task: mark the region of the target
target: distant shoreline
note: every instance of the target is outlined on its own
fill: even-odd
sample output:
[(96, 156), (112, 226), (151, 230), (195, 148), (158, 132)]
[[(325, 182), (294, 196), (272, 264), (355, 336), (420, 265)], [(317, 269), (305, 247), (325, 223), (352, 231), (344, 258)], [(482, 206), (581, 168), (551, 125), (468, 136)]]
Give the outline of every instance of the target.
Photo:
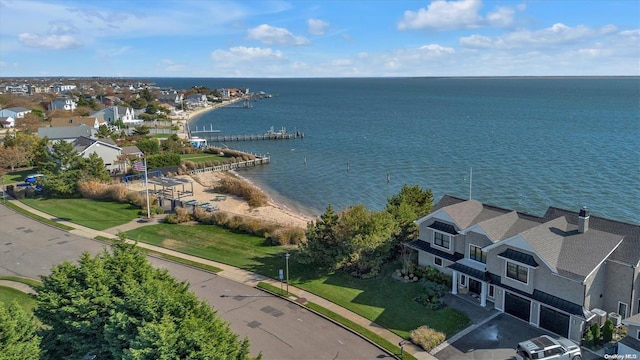
[(236, 98), (221, 102), (222, 103), (216, 103), (213, 105), (202, 108), (197, 109), (188, 113), (187, 114), (187, 120), (186, 118), (187, 123), (191, 123), (194, 120), (206, 113), (234, 103), (243, 100), (241, 96), (240, 98)]

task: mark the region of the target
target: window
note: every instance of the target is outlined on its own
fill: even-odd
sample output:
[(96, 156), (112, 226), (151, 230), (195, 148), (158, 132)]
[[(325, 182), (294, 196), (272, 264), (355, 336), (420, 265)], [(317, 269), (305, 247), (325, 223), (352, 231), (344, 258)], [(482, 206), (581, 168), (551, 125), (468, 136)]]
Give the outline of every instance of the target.
[(488, 295), (490, 298), (494, 298), (494, 292), (495, 290), (494, 285), (489, 285)]
[(622, 319), (625, 319), (627, 316), (627, 304), (622, 302), (619, 302), (618, 305), (618, 314), (620, 314)]
[(442, 258), (439, 257), (435, 257), (434, 260), (434, 264), (440, 267), (444, 266), (443, 265), (443, 263)]
[(448, 249), (450, 249), (450, 238), (449, 236), (439, 232), (434, 232), (434, 241), (433, 243), (438, 246)]
[(511, 262), (507, 262), (507, 267), (506, 276), (510, 278), (521, 282), (527, 284), (528, 282), (528, 268)]
[(486, 264), (487, 258), (487, 254), (479, 247), (474, 245), (470, 245), (470, 247), (469, 258), (476, 261), (481, 262)]
[(466, 277), (465, 275), (461, 275), (460, 278), (460, 285), (464, 287), (465, 285), (466, 287)]
[(544, 356), (547, 357), (551, 357), (553, 356), (562, 354), (562, 349), (558, 347), (556, 348), (552, 348), (544, 351)]
[(637, 335), (636, 337), (639, 341), (640, 339), (640, 330), (637, 330)]

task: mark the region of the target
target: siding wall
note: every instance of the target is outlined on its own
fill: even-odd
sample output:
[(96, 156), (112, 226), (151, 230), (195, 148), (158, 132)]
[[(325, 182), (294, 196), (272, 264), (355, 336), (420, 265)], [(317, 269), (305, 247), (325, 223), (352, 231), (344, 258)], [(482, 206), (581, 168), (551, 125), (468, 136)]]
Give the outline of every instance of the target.
[(618, 303), (619, 301), (627, 303), (627, 318), (630, 314), (629, 308), (633, 305), (630, 304), (632, 287), (634, 283), (634, 269), (627, 265), (623, 265), (614, 261), (606, 261), (606, 291), (604, 295), (604, 302), (603, 309), (608, 313), (618, 311)]

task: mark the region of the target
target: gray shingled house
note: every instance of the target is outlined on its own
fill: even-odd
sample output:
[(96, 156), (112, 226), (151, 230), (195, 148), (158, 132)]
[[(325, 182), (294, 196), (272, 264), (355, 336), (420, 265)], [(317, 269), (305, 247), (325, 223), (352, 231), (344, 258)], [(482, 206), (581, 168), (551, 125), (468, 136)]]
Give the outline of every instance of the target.
[(478, 202), (445, 195), (428, 215), (416, 221), (419, 228), (419, 239), (407, 244), (418, 252), (418, 265), (431, 266), (453, 277), (452, 293), (475, 298), (479, 306), (489, 306), (519, 318), (534, 326), (543, 328), (579, 343), (587, 326), (594, 321), (603, 322), (609, 316), (618, 322), (640, 312), (640, 226), (593, 216), (586, 207), (577, 212), (550, 207), (543, 216), (535, 216)]

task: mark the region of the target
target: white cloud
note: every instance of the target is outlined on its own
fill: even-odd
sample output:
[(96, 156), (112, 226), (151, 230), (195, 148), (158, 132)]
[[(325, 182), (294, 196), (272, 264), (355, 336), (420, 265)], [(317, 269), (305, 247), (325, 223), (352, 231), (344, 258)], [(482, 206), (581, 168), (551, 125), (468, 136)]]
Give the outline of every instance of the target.
[(419, 48), (419, 49), (424, 51), (430, 54), (431, 55), (437, 55), (452, 54), (456, 53), (454, 49), (449, 47), (445, 47), (435, 44), (431, 44), (429, 45), (425, 45)]
[(296, 36), (286, 29), (272, 26), (265, 24), (263, 24), (248, 30), (248, 35), (249, 39), (258, 40), (265, 44), (270, 45), (305, 45), (311, 43), (308, 39), (302, 36)]
[(508, 7), (500, 7), (496, 10), (487, 14), (486, 20), (490, 26), (499, 27), (508, 27), (513, 25), (514, 21), (514, 16), (517, 11), (523, 11), (526, 6), (523, 5), (516, 8)]
[(24, 46), (47, 49), (58, 50), (80, 47), (83, 44), (77, 39), (70, 35), (58, 35), (56, 34), (42, 35), (27, 33), (18, 34), (18, 39)]
[(178, 63), (173, 61), (169, 59), (162, 59), (160, 62), (159, 66), (161, 67), (163, 71), (170, 72), (182, 72), (186, 70), (187, 70), (187, 65), (182, 63)]
[(319, 19), (314, 19), (312, 18), (307, 20), (308, 28), (309, 33), (310, 33), (314, 35), (324, 35), (329, 28), (330, 24), (329, 23)]
[(216, 50), (211, 54), (213, 60), (226, 62), (241, 61), (252, 61), (256, 60), (261, 61), (281, 61), (286, 60), (286, 58), (281, 51), (268, 48), (249, 47), (239, 46), (228, 49), (230, 51)]
[(431, 3), (426, 9), (422, 8), (415, 12), (409, 10), (405, 11), (403, 18), (398, 24), (398, 30), (409, 30), (426, 28), (443, 29), (450, 29), (469, 28), (476, 27), (482, 19), (478, 13), (482, 5), (481, 0), (472, 0), (450, 1), (438, 0)]

